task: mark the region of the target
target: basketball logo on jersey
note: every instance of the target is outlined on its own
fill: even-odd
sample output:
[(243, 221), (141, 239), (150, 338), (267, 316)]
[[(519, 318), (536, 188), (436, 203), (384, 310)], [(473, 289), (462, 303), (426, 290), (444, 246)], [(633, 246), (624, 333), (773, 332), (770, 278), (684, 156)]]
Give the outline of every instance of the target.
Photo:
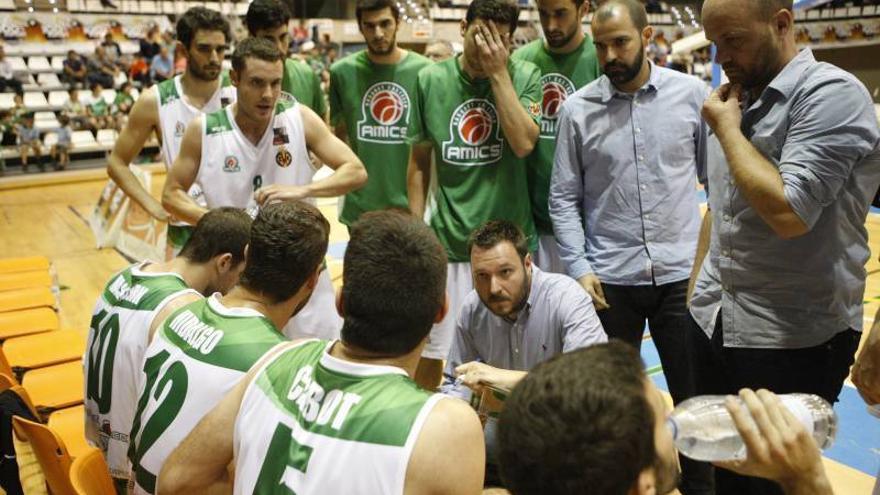
[(465, 166), (477, 166), (490, 164), (500, 160), (503, 150), (503, 139), (501, 138), (496, 109), (492, 103), (484, 99), (470, 99), (458, 106), (453, 113), (450, 122), (450, 139), (442, 144), (442, 156), (445, 162)]
[(557, 129), (558, 115), (567, 97), (574, 93), (575, 89), (574, 84), (566, 77), (557, 73), (551, 73), (543, 76), (541, 80), (543, 91), (543, 96), (540, 131), (540, 138), (547, 139), (555, 139), (557, 134)]
[(234, 172), (240, 172), (240, 168), (239, 163), (237, 157), (233, 156), (234, 155), (230, 155), (225, 158), (223, 166), (223, 171), (231, 173)]
[(407, 136), (407, 125), (409, 120), (410, 106), (409, 96), (403, 87), (393, 82), (380, 82), (370, 87), (363, 96), (362, 103), (362, 117), (357, 126), (357, 135), (360, 140), (377, 143), (399, 144), (404, 143)]
[(280, 147), (277, 151), (275, 160), (277, 165), (283, 168), (288, 167), (292, 162), (292, 156), (290, 152), (284, 147)]
[(180, 138), (182, 138), (184, 134), (185, 130), (185, 126), (182, 121), (178, 121), (175, 125), (175, 137)]

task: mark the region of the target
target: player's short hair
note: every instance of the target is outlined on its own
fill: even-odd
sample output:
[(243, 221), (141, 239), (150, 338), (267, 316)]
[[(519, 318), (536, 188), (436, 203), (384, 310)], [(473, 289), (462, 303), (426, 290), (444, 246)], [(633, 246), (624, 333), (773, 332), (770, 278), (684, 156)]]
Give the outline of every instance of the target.
[(364, 12), (376, 11), (389, 8), (396, 22), (399, 21), (399, 17), (400, 13), (394, 1), (392, 0), (357, 0), (355, 11), (357, 22), (360, 24)]
[(516, 29), (519, 15), (519, 8), (517, 4), (510, 0), (473, 0), (467, 8), (465, 21), (469, 24), (476, 19), (481, 19), (485, 21), (492, 21), (503, 26), (506, 25), (509, 27), (509, 34), (513, 34)]
[(274, 304), (291, 298), (315, 272), (323, 262), (327, 250), (330, 227), (327, 220), (315, 206), (301, 201), (293, 201), (271, 204), (261, 209), (252, 225), (246, 265), (240, 279), (241, 285), (265, 296)]
[(227, 253), (231, 254), (233, 263), (236, 265), (245, 259), (245, 247), (249, 241), (252, 219), (243, 209), (228, 207), (222, 207), (208, 211), (199, 221), (196, 225), (191, 236), (182, 249), (179, 256), (193, 263), (205, 263), (216, 257)]
[(255, 36), (256, 32), (263, 29), (273, 29), (281, 25), (287, 25), (291, 17), (290, 12), (286, 6), (278, 0), (253, 0), (248, 8), (245, 18), (245, 22), (250, 35)]
[(267, 39), (256, 37), (251, 37), (245, 39), (238, 43), (231, 58), (232, 67), (236, 72), (240, 73), (246, 68), (246, 60), (249, 58), (255, 58), (262, 61), (271, 62), (283, 61), (284, 55), (280, 52), (275, 44)]
[(344, 322), (341, 333), (343, 342), (382, 356), (395, 357), (410, 353), (428, 335), (438, 314), (445, 303), (447, 256), (433, 232), (423, 221), (403, 211), (388, 210), (366, 213), (351, 227), (351, 237), (344, 257), (342, 299)]
[(477, 247), (484, 250), (493, 248), (502, 242), (510, 242), (516, 250), (521, 260), (529, 253), (528, 248), (528, 240), (520, 228), (515, 224), (507, 220), (493, 220), (483, 224), (472, 232), (468, 239), (468, 253), (472, 252), (473, 248)]
[(191, 44), (194, 39), (197, 32), (201, 30), (208, 31), (218, 31), (223, 33), (227, 43), (232, 40), (230, 25), (226, 18), (219, 12), (203, 7), (193, 7), (188, 10), (181, 16), (176, 25), (176, 37), (187, 49), (191, 49)]
[[(583, 4), (585, 0), (571, 0), (575, 6), (576, 8), (580, 8)], [(601, 3), (602, 0), (600, 0), (596, 3)], [(540, 1), (541, 0), (536, 0), (536, 3)]]
[(612, 341), (557, 356), (535, 367), (512, 391), (500, 416), (498, 437), (501, 474), (507, 488), (515, 495), (558, 495), (578, 493), (624, 494), (631, 488), (643, 470), (655, 464), (658, 458), (654, 440), (654, 413), (645, 392), (646, 377), (640, 357), (634, 348), (619, 341)]
[(640, 32), (649, 24), (645, 6), (640, 0), (606, 0), (599, 6), (593, 17), (600, 22), (607, 22), (610, 18), (614, 16), (618, 7), (626, 11), (634, 27)]

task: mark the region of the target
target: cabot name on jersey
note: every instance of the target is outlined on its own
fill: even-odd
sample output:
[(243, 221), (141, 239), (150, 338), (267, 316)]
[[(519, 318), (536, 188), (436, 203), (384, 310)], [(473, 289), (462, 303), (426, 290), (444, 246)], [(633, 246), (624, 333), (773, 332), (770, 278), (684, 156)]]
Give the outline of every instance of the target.
[(442, 144), (442, 156), (444, 161), (451, 164), (466, 166), (478, 166), (490, 164), (500, 160), (503, 152), (503, 141), (500, 135), (500, 128), (495, 106), (489, 101), (485, 99), (470, 99), (458, 106), (453, 113), (450, 122), (450, 139)]
[(365, 93), (362, 99), (362, 116), (357, 125), (357, 133), (360, 140), (378, 143), (397, 144), (404, 143), (407, 136), (407, 125), (409, 120), (410, 106), (410, 99), (405, 89), (396, 83), (384, 81), (374, 84)]
[(287, 398), (297, 406), (304, 421), (310, 423), (315, 423), (319, 425), (329, 425), (335, 430), (340, 430), (352, 408), (361, 401), (362, 397), (357, 394), (336, 389), (325, 392), (324, 388), (313, 380), (313, 367), (308, 365), (299, 369), (290, 387)]

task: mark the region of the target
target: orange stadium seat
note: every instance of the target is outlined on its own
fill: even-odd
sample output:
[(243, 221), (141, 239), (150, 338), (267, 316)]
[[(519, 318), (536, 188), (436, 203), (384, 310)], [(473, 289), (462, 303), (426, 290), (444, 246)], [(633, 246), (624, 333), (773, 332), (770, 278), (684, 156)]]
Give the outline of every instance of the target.
[(54, 284), (51, 274), (46, 270), (36, 270), (34, 271), (19, 272), (4, 274), (0, 274), (0, 291), (9, 291), (37, 287), (51, 288)]
[(49, 417), (47, 424), (51, 429), (55, 431), (64, 442), (71, 456), (77, 458), (85, 453), (92, 448), (86, 441), (85, 436), (85, 425), (84, 421), (85, 415), (84, 406), (81, 405), (63, 409), (53, 412)]
[(46, 307), (18, 311), (0, 313), (0, 341), (13, 337), (40, 333), (59, 329), (59, 319), (57, 314), (53, 309)]
[(76, 491), (70, 481), (70, 467), (72, 463), (72, 459), (62, 439), (50, 428), (42, 424), (30, 421), (16, 416), (13, 420), (13, 426), (20, 436), (27, 439), (43, 471), (50, 491), (54, 495), (76, 495)]
[(67, 363), (32, 370), (24, 374), (22, 385), (29, 393), (37, 410), (41, 411), (46, 409), (53, 410), (72, 406), (83, 403), (84, 382), (82, 364), (79, 360)]
[(6, 312), (45, 307), (53, 308), (57, 306), (57, 302), (55, 294), (48, 288), (44, 287), (34, 287), (30, 288), (0, 292), (0, 312)]
[(2, 345), (2, 350), (10, 367), (18, 374), (28, 370), (81, 359), (84, 353), (88, 332), (84, 330), (59, 330), (56, 331), (8, 339)]
[(115, 495), (115, 489), (108, 467), (100, 450), (96, 448), (91, 448), (81, 456), (76, 457), (70, 468), (70, 479), (73, 486), (79, 495)]
[(49, 259), (43, 256), (36, 256), (32, 257), (10, 258), (4, 258), (0, 259), (0, 273), (4, 274), (29, 271), (42, 270), (48, 271), (50, 267)]

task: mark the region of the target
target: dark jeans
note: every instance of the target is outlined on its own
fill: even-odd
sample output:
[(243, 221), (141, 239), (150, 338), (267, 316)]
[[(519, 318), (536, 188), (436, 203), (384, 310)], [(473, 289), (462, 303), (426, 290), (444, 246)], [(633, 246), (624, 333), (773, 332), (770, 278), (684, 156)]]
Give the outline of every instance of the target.
[[(813, 347), (797, 349), (734, 348), (723, 347), (723, 328), (720, 312), (713, 335), (710, 340), (693, 319), (689, 317), (690, 344), (693, 358), (695, 395), (716, 395), (737, 394), (740, 388), (760, 389), (764, 388), (778, 394), (799, 393), (817, 394), (833, 404), (837, 399), (847, 376), (860, 340), (860, 333), (850, 329), (843, 329), (827, 342)], [(736, 494), (779, 495), (783, 493), (778, 484), (762, 479), (742, 476), (716, 467), (715, 472), (716, 494), (721, 495)]]
[(12, 89), (14, 93), (22, 93), (22, 83), (13, 77), (14, 78), (8, 79), (0, 78), (0, 92), (5, 92), (8, 87)]
[[(648, 322), (650, 333), (658, 351), (670, 394), (675, 404), (693, 395), (693, 382), (688, 351), (687, 328), (689, 316), (686, 304), (688, 280), (663, 285), (625, 286), (602, 284), (603, 291), (610, 308), (597, 312), (608, 337), (619, 339), (640, 350), (646, 321)], [(711, 467), (680, 456), (682, 468), (682, 482), (679, 490), (685, 495), (709, 495), (713, 493)]]

